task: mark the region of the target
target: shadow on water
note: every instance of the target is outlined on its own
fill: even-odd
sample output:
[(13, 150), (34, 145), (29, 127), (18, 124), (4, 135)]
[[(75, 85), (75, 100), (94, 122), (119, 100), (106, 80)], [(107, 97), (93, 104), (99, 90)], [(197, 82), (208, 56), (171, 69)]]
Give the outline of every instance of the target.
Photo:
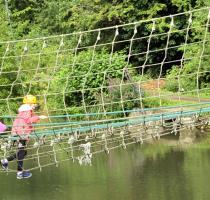
[(198, 147), (192, 148), (182, 149), (157, 143), (148, 145), (132, 145), (125, 150), (119, 149), (112, 151), (107, 155), (102, 153), (95, 156), (92, 162), (93, 166), (81, 166), (77, 163), (67, 162), (62, 163), (58, 167), (54, 166), (44, 168), (42, 172), (38, 171), (33, 171), (33, 176), (29, 179), (17, 180), (15, 174), (12, 173), (7, 175), (4, 173), (0, 173), (0, 200), (43, 200), (47, 199), (54, 200), (62, 199), (81, 200), (87, 200), (130, 199), (134, 200), (138, 199), (151, 200), (177, 200), (181, 199), (190, 200), (210, 199), (209, 181), (210, 177), (209, 169), (210, 163), (210, 150), (207, 145), (203, 148)]

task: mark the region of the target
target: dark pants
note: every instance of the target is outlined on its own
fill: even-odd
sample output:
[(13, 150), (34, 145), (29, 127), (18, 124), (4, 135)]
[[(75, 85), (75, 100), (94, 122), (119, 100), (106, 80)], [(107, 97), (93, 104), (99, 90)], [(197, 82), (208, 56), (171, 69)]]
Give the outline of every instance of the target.
[(17, 170), (19, 171), (23, 171), (23, 160), (27, 154), (27, 150), (25, 149), (26, 145), (26, 140), (19, 140), (18, 144), (18, 148), (16, 153), (13, 154), (6, 159), (9, 161), (13, 161), (11, 160), (17, 159)]

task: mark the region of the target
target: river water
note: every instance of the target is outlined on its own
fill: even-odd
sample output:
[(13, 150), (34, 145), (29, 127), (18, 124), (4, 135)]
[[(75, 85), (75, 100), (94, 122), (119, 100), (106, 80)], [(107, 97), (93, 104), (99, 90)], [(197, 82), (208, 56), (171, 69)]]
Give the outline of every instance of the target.
[(81, 166), (77, 163), (67, 162), (61, 163), (58, 167), (52, 166), (44, 168), (42, 172), (37, 170), (33, 171), (33, 176), (29, 179), (17, 180), (14, 173), (5, 174), (0, 172), (0, 200), (58, 200), (62, 199), (67, 200), (119, 200), (186, 200), (210, 200), (210, 149), (208, 145), (200, 146), (193, 146), (186, 148), (182, 148), (160, 144), (144, 145), (139, 145), (135, 144), (130, 146), (126, 150), (120, 149), (115, 149), (108, 155), (101, 153), (94, 156), (92, 162), (92, 166)]

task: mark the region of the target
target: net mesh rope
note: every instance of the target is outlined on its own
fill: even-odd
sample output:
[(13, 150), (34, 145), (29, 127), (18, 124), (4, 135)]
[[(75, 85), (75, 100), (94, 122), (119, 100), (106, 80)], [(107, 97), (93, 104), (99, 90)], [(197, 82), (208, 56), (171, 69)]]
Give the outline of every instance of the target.
[[(108, 153), (112, 149), (120, 147), (126, 149), (127, 145), (137, 143), (142, 144), (145, 140), (156, 139), (163, 135), (174, 133), (187, 127), (195, 126), (203, 126), (208, 124), (207, 116), (210, 110), (208, 101), (201, 98), (200, 94), (209, 90), (208, 86), (200, 90), (199, 79), (201, 75), (208, 72), (201, 67), (209, 56), (206, 48), (209, 44), (209, 26), (210, 12), (209, 8), (204, 8), (187, 12), (105, 28), (74, 33), (37, 38), (7, 41), (0, 41), (1, 48), (0, 88), (3, 92), (0, 96), (0, 108), (3, 113), (1, 117), (7, 120), (9, 128), (16, 116), (17, 110), (26, 94), (33, 94), (38, 98), (42, 108), (36, 113), (48, 115), (48, 119), (38, 124), (34, 124), (34, 131), (30, 136), (30, 141), (27, 147), (29, 152), (24, 161), (29, 169), (41, 169), (49, 165), (57, 165), (61, 162), (68, 160), (77, 161), (81, 164), (91, 164), (92, 155), (102, 152)], [(175, 78), (177, 85), (177, 93), (167, 93), (162, 90), (162, 83), (165, 79), (165, 67), (176, 65), (179, 63), (177, 76)], [(0, 135), (1, 151), (1, 157), (5, 158), (10, 153), (16, 151), (17, 146), (14, 142), (18, 138), (10, 135), (9, 130), (7, 135)], [(146, 87), (151, 81), (145, 78), (145, 73), (150, 70), (158, 70), (158, 75), (155, 80), (156, 88), (150, 89)], [(183, 90), (182, 85), (183, 80), (192, 77), (196, 77), (195, 89)], [(197, 72), (190, 72), (186, 75), (182, 73), (186, 63), (196, 59)], [(189, 35), (199, 28), (204, 32), (200, 40), (193, 41), (189, 40)], [(182, 34), (184, 39), (174, 46), (170, 39), (175, 37), (177, 33)], [(172, 51), (182, 49), (182, 55), (179, 59), (168, 56)], [(196, 94), (191, 101), (183, 105), (183, 101), (187, 95), (192, 93)], [(168, 106), (163, 103), (171, 99), (176, 99), (176, 106)], [(155, 100), (159, 102), (148, 108), (145, 107), (145, 103)], [(197, 52), (188, 53), (190, 46), (197, 46)], [(182, 17), (186, 22), (184, 26), (179, 26), (177, 22)], [(197, 17), (201, 15), (205, 23), (197, 24)], [(149, 26), (149, 32), (143, 34), (141, 29)], [(160, 29), (160, 23), (165, 23), (166, 31)], [(164, 44), (160, 47), (155, 45), (159, 40)], [(161, 55), (159, 59), (149, 59), (153, 56)], [(132, 78), (138, 70), (138, 80)], [(12, 166), (8, 171), (14, 171), (16, 162)], [(126, 50), (116, 51), (126, 46)], [(138, 49), (132, 50), (138, 46), (143, 47)], [(172, 123), (164, 123), (172, 119)], [(133, 63), (143, 63), (137, 66)], [(127, 105), (132, 104), (132, 109)], [(198, 116), (203, 119), (198, 121)], [(142, 62), (133, 62), (138, 60)]]

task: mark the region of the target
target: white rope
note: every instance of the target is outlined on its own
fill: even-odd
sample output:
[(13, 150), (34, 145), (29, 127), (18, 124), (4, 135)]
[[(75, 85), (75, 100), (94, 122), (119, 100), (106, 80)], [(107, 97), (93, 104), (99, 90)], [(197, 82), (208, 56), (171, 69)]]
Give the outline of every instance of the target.
[[(18, 55), (12, 55), (5, 57), (8, 58), (20, 58), (21, 56), (26, 57), (35, 57), (39, 55), (40, 54), (39, 50), (37, 53), (31, 53), (30, 55), (29, 51), (27, 54), (23, 55), (22, 54)], [(75, 48), (69, 48), (71, 49), (65, 48), (60, 50), (60, 53), (66, 53), (75, 51)], [(56, 54), (57, 52), (57, 50), (52, 50), (54, 51), (49, 51), (41, 53), (41, 55), (49, 55)], [(92, 49), (94, 45), (90, 45), (92, 46), (77, 47), (79, 48), (77, 50), (81, 51), (83, 50)], [(131, 42), (131, 39), (125, 39), (127, 40), (123, 40), (115, 41), (115, 44), (117, 44)], [(184, 29), (174, 30), (171, 31), (171, 33), (175, 33), (184, 32), (182, 33), (186, 32), (187, 29), (185, 27)], [(97, 44), (96, 47), (104, 47), (112, 45), (112, 43), (108, 42), (109, 43)], [(132, 40), (134, 41), (138, 41), (144, 39), (148, 39), (149, 37), (150, 36), (145, 36), (143, 37), (137, 37)], [(190, 30), (193, 31), (193, 29), (197, 29), (200, 28), (205, 27), (205, 25), (201, 25), (199, 26), (191, 26)], [(158, 34), (154, 34), (154, 36), (159, 37), (166, 35), (168, 34), (166, 33), (160, 33)], [(165, 48), (162, 49), (152, 50), (149, 52), (155, 52), (165, 50)], [(131, 54), (131, 56), (133, 55), (137, 55), (146, 54), (146, 52), (140, 52), (136, 54)], [(192, 42), (192, 44), (196, 43), (198, 42)], [(174, 47), (170, 47), (168, 48), (172, 48)], [(188, 46), (190, 44), (189, 42)], [(176, 47), (175, 45), (174, 49)], [(2, 58), (1, 56), (0, 58)], [(80, 64), (79, 62), (78, 64)]]
[(162, 99), (160, 98), (161, 94), (160, 87), (160, 81), (162, 77), (162, 74), (163, 66), (165, 63), (165, 61), (167, 57), (168, 48), (170, 39), (171, 32), (174, 26), (174, 18), (172, 15), (171, 18), (170, 26), (167, 36), (167, 40), (166, 44), (164, 57), (161, 63), (159, 75), (158, 80), (158, 88), (157, 88), (159, 96), (159, 104), (161, 107), (162, 103)]
[[(117, 134), (118, 132), (118, 136), (116, 137), (116, 141), (112, 141), (114, 140), (110, 134), (109, 139), (106, 138), (106, 145), (107, 149), (109, 145), (109, 150), (115, 149), (121, 147), (125, 145), (128, 146), (128, 145), (136, 143), (136, 141), (131, 142), (131, 140), (132, 134), (128, 134), (123, 131), (125, 130), (121, 130), (121, 132), (116, 131)], [(54, 156), (54, 162), (45, 164), (41, 166), (42, 165), (38, 164), (36, 167), (30, 168), (33, 169), (40, 169), (40, 165), (42, 168), (52, 164), (53, 165), (56, 161), (60, 163), (62, 159), (57, 160), (57, 155), (63, 152), (64, 151), (68, 151), (69, 147), (56, 149), (55, 146), (56, 144), (63, 143), (61, 139), (50, 146), (53, 146), (53, 149), (48, 151), (42, 152), (39, 153), (39, 157), (41, 160), (41, 158), (45, 159), (50, 156)], [(76, 146), (72, 147), (74, 148), (77, 146), (83, 149), (83, 155), (77, 157), (77, 158), (82, 160), (81, 164), (91, 164), (92, 153), (93, 154), (99, 153), (104, 151), (103, 149), (101, 150), (94, 149), (94, 150), (91, 154), (90, 149), (91, 145), (90, 142), (87, 142), (82, 144), (75, 143)], [(185, 130), (187, 126), (189, 128), (194, 126), (195, 127), (204, 124), (205, 119), (192, 122), (192, 118), (187, 117), (189, 118), (183, 118), (182, 123), (182, 127), (180, 127), (178, 131)], [(160, 136), (171, 134), (174, 126), (172, 125), (178, 122), (174, 122), (175, 123), (171, 124), (170, 123), (166, 131), (161, 132), (159, 128), (157, 130), (155, 127), (155, 132), (159, 134), (156, 136)], [(38, 157), (36, 152), (35, 154), (31, 154), (23, 161), (25, 162), (33, 160)], [(153, 138), (153, 135), (146, 135), (146, 137), (142, 138), (142, 142)], [(103, 134), (107, 134), (107, 130), (104, 130), (104, 133), (102, 133), (101, 143), (102, 142), (104, 141)], [(94, 144), (98, 145), (93, 148), (95, 148), (100, 146), (100, 141), (99, 141)], [(72, 157), (69, 157), (65, 160), (69, 160), (73, 158)], [(119, 144), (117, 141), (121, 141), (123, 142)], [(13, 172), (13, 170), (9, 169), (9, 172)], [(151, 127), (150, 128), (154, 128), (152, 124), (150, 125)], [(46, 149), (47, 146), (42, 146)], [(135, 132), (133, 136), (137, 135), (136, 134)], [(148, 128), (147, 126), (147, 130), (149, 130), (149, 126)], [(28, 151), (31, 148), (27, 148)], [(89, 155), (86, 158), (85, 155)], [(68, 141), (68, 135), (66, 138), (67, 138)], [(41, 145), (40, 148), (42, 147)]]
[(33, 83), (35, 83), (38, 81), (36, 79), (39, 71), (40, 69), (41, 54), (42, 51), (45, 47), (46, 49), (46, 43), (44, 40), (43, 43), (42, 48), (38, 55), (38, 60), (36, 69), (33, 77), (30, 79), (29, 84), (29, 88), (27, 94), (30, 94), (31, 92), (31, 88), (32, 90)]
[(42, 170), (42, 168), (40, 162), (39, 154), (39, 150), (40, 146), (38, 146), (37, 151), (36, 150), (37, 156), (38, 166), (40, 170), (41, 172)]
[(0, 71), (0, 76), (2, 74), (3, 70), (3, 68), (6, 56), (9, 50), (10, 44), (8, 43), (5, 50), (3, 57), (0, 59), (2, 59)]
[[(1, 57), (0, 75), (10, 76), (15, 74), (15, 79), (7, 83), (0, 83), (0, 87), (9, 87), (9, 93), (5, 98), (1, 98), (0, 101), (6, 101), (8, 113), (12, 118), (11, 102), (21, 100), (25, 94), (32, 93), (34, 84), (46, 85), (45, 91), (35, 96), (44, 100), (44, 111), (49, 117), (54, 112), (56, 113), (61, 112), (66, 114), (68, 124), (61, 125), (52, 123), (59, 118), (49, 118), (50, 125), (44, 128), (49, 131), (56, 129), (67, 128), (67, 135), (56, 135), (52, 136), (46, 140), (46, 146), (51, 147), (49, 151), (42, 152), (41, 150), (44, 145), (38, 142), (30, 150), (36, 149), (36, 153), (31, 155), (25, 160), (37, 159), (36, 166), (41, 170), (46, 165), (41, 165), (41, 158), (49, 156), (53, 156), (54, 163), (58, 164), (60, 161), (59, 152), (66, 151), (68, 155), (68, 159), (80, 159), (81, 164), (91, 164), (92, 149), (102, 147), (99, 151), (105, 151), (108, 153), (110, 149), (118, 148), (120, 146), (124, 148), (129, 144), (134, 143), (126, 128), (118, 127), (119, 128), (108, 127), (101, 130), (93, 130), (92, 125), (100, 125), (104, 123), (119, 122), (126, 121), (124, 117), (108, 116), (107, 111), (108, 106), (113, 106), (120, 105), (124, 115), (126, 116), (127, 112), (125, 107), (126, 103), (139, 102), (143, 110), (143, 100), (152, 100), (152, 98), (158, 99), (160, 106), (163, 104), (163, 99), (167, 99), (175, 94), (161, 93), (161, 80), (163, 80), (163, 71), (166, 64), (171, 66), (175, 63), (180, 62), (181, 64), (178, 75), (173, 78), (178, 78), (178, 84), (179, 88), (178, 97), (180, 109), (181, 95), (197, 91), (198, 101), (203, 100), (200, 98), (201, 92), (208, 90), (210, 88), (205, 88), (199, 89), (199, 77), (208, 70), (202, 70), (202, 61), (210, 56), (204, 53), (208, 40), (207, 35), (209, 24), (210, 13), (209, 8), (195, 10), (197, 11), (209, 11), (208, 19), (205, 25), (200, 27), (205, 30), (203, 41), (189, 42), (189, 33), (194, 31), (199, 26), (192, 26), (192, 16), (195, 11), (186, 12), (178, 14), (116, 26), (70, 34), (22, 40), (17, 40), (4, 42), (0, 42), (5, 48)], [(68, 114), (71, 106), (67, 105), (66, 98), (70, 93), (78, 93), (82, 94), (82, 103), (76, 107), (83, 110), (82, 114), (87, 114), (82, 116), (89, 120), (73, 123), (72, 116)], [(157, 79), (158, 85), (157, 91), (144, 97), (141, 92), (141, 87), (149, 82), (148, 80), (144, 81), (145, 70), (156, 66), (161, 68)], [(154, 132), (146, 131), (147, 123), (142, 129), (142, 123), (134, 126), (140, 131), (130, 135), (138, 142), (142, 143), (146, 139), (144, 134), (148, 134), (151, 137), (158, 138), (162, 135), (161, 128), (152, 122), (150, 122), (150, 126), (154, 128)], [(112, 73), (121, 76), (120, 83), (111, 86), (119, 88), (120, 98), (112, 102), (106, 100), (107, 93), (105, 92), (108, 88), (107, 82)], [(112, 69), (115, 55), (115, 47), (118, 45), (126, 45), (129, 43), (127, 55), (119, 55), (120, 59), (125, 59), (125, 64), (119, 69)], [(104, 61), (103, 58), (97, 58), (97, 49), (102, 49), (109, 48), (109, 55), (107, 59), (108, 65), (106, 69), (101, 72), (95, 72), (95, 66), (97, 62)], [(195, 75), (197, 76), (197, 88), (192, 89), (181, 93), (181, 79), (189, 77)], [(199, 64), (196, 72), (183, 75), (184, 62), (191, 61), (196, 58), (199, 58)], [(168, 31), (163, 33), (156, 33), (157, 20), (161, 19), (171, 19)], [(187, 28), (177, 30), (173, 27), (177, 16), (185, 16), (189, 16)], [(124, 88), (129, 87), (134, 85), (138, 85), (138, 95), (127, 100), (124, 94)], [(184, 48), (181, 59), (175, 59), (167, 61), (169, 50), (175, 50), (179, 48)], [(184, 34), (183, 44), (174, 46), (170, 44), (170, 40), (173, 33)], [(131, 72), (136, 69), (141, 70), (140, 80), (135, 80), (125, 81), (127, 71)], [(200, 55), (190, 54), (190, 57), (186, 57), (187, 47), (203, 44)], [(133, 44), (147, 39), (147, 46), (143, 52), (133, 52)], [(166, 38), (166, 43), (163, 48), (153, 48), (151, 43), (153, 36), (159, 39)], [(133, 33), (130, 39), (119, 39), (122, 33), (118, 29), (121, 29), (132, 28)], [(148, 35), (141, 37), (138, 29), (145, 22), (151, 25)], [(88, 105), (85, 94), (96, 91), (101, 101), (95, 100)], [(102, 81), (101, 85), (88, 87), (88, 81), (90, 77), (100, 76)], [(79, 133), (71, 136), (72, 131), (70, 129), (77, 127), (79, 131), (82, 126), (88, 126), (90, 129), (79, 137)], [(18, 66), (10, 71), (7, 68), (7, 60), (14, 59), (19, 59)], [(164, 57), (159, 64), (155, 59), (150, 61), (149, 56), (153, 53), (164, 53)], [(91, 52), (91, 59), (83, 62), (82, 59), (78, 59), (81, 51), (86, 51)], [(83, 87), (69, 89), (69, 86), (74, 79), (80, 79)], [(138, 58), (145, 58), (141, 66), (131, 66), (131, 60)], [(85, 45), (86, 41), (85, 34), (90, 34), (96, 37), (95, 42)], [(101, 43), (101, 35), (105, 34), (105, 30), (109, 32), (111, 41)], [(89, 66), (84, 73), (75, 74), (77, 65), (82, 66)], [(56, 108), (52, 108), (50, 102), (53, 98), (62, 102), (60, 106)], [(65, 67), (70, 69), (64, 78), (56, 75)], [(13, 96), (16, 88), (23, 90), (21, 96), (17, 97)], [(54, 82), (59, 82), (62, 88), (56, 88), (56, 91), (52, 90)], [(94, 121), (88, 115), (91, 109), (99, 115), (93, 117)], [(77, 42), (74, 47), (70, 46), (71, 41), (73, 41), (72, 36), (76, 36)], [(177, 133), (177, 124), (170, 128), (170, 132)], [(53, 57), (53, 64), (51, 60), (46, 65), (42, 67), (42, 62), (45, 63), (49, 57)], [(25, 66), (29, 59), (33, 60), (30, 67)], [(27, 73), (31, 75), (31, 80), (24, 80)], [(36, 131), (43, 131), (43, 126), (36, 127)], [(32, 45), (35, 41), (40, 48), (33, 48)], [(155, 113), (146, 115), (148, 117), (154, 117)], [(131, 116), (126, 118), (126, 120), (137, 118)], [(40, 74), (39, 84), (36, 82)], [(29, 85), (28, 89), (24, 89), (26, 85)], [(161, 110), (162, 114), (166, 113), (166, 111)], [(7, 147), (4, 154), (8, 153)], [(50, 44), (55, 45), (48, 48)], [(117, 141), (121, 144), (115, 145)], [(70, 62), (63, 62), (65, 59)], [(201, 109), (201, 104), (197, 106)], [(144, 112), (144, 116), (148, 113)], [(12, 54), (14, 50), (15, 55)]]
[(125, 111), (124, 105), (123, 98), (122, 86), (124, 81), (126, 71), (129, 64), (130, 59), (132, 51), (133, 38), (134, 40), (136, 33), (137, 35), (137, 26), (135, 26), (134, 29), (134, 31), (130, 41), (129, 50), (127, 58), (127, 62), (125, 67), (123, 68), (121, 80), (120, 85), (120, 101), (122, 109), (124, 116), (126, 116)]
[[(83, 33), (89, 33), (96, 32), (100, 29), (92, 29), (94, 30), (90, 30), (77, 32), (66, 34), (62, 34), (42, 37), (32, 38), (17, 40), (5, 41), (1, 41), (0, 44), (6, 43), (8, 42), (13, 43), (22, 42), (26, 42), (38, 40), (44, 40), (56, 38), (64, 37), (73, 35), (77, 35)], [(198, 9), (195, 9), (190, 11), (182, 12), (176, 14), (164, 16), (151, 19), (146, 19), (135, 22), (124, 24), (118, 25), (119, 28), (128, 26), (135, 25), (146, 22), (151, 22), (149, 21), (155, 20), (164, 19), (172, 17), (180, 16), (188, 14), (190, 12), (195, 13), (193, 12), (198, 12), (203, 11), (209, 9), (209, 6)], [(116, 28), (113, 26), (111, 27), (100, 28), (101, 31), (112, 29)]]
[(147, 62), (149, 57), (150, 49), (150, 45), (153, 34), (154, 30), (155, 32), (155, 27), (156, 21), (153, 21), (151, 30), (148, 41), (147, 45), (147, 49), (146, 56), (145, 60), (142, 66), (141, 65), (142, 70), (141, 68), (142, 71), (138, 85), (139, 86), (138, 90), (139, 88), (139, 93), (140, 105), (143, 110), (143, 104), (142, 99), (143, 101), (142, 90), (141, 86), (143, 75), (144, 77), (144, 72), (146, 65)]
[(189, 33), (190, 27), (192, 24), (192, 13), (190, 12), (188, 20), (187, 31), (186, 29), (185, 39), (183, 52), (180, 64), (180, 67), (178, 75), (178, 95), (180, 103), (181, 105), (181, 94), (183, 91), (181, 84), (181, 75), (184, 65), (183, 66), (184, 60), (184, 56), (185, 58), (186, 51), (188, 40)]
[[(69, 81), (71, 77), (73, 74), (76, 62), (77, 51), (79, 47), (80, 43), (81, 45), (82, 39), (82, 34), (80, 34), (79, 37), (76, 48), (75, 49), (74, 53), (73, 62), (71, 66), (71, 72), (66, 76), (66, 80), (65, 84), (66, 83), (62, 92), (63, 94), (63, 99), (64, 109), (66, 113), (67, 114), (68, 114), (67, 109), (65, 98), (66, 94), (67, 94), (66, 91), (69, 84)], [(67, 117), (68, 121), (70, 121), (70, 119), (71, 118)]]
[(208, 11), (206, 26), (203, 40), (202, 48), (201, 52), (198, 66), (197, 71), (197, 84), (196, 82), (197, 86), (197, 96), (200, 103), (200, 97), (199, 86), (200, 88), (199, 83), (199, 74), (202, 62), (202, 57), (204, 53), (205, 49), (206, 38), (207, 36), (209, 26), (210, 16), (210, 8)]
[(55, 64), (53, 68), (52, 75), (51, 73), (49, 79), (46, 89), (46, 93), (44, 94), (47, 94), (49, 90), (51, 81), (53, 80), (54, 76), (59, 65), (58, 64), (59, 60), (59, 56), (60, 50), (64, 45), (64, 40), (62, 36), (60, 42), (58, 49), (57, 48), (56, 53)]
[(92, 72), (92, 68), (94, 64), (95, 52), (97, 43), (100, 41), (100, 37), (101, 33), (100, 29), (99, 29), (95, 43), (93, 47), (92, 54), (91, 63), (90, 61), (90, 66), (85, 76), (84, 77), (82, 84), (82, 88), (81, 93), (82, 91), (82, 97), (83, 107), (86, 114), (87, 112), (85, 98), (85, 91), (84, 93), (85, 89), (84, 91), (86, 85), (87, 79), (88, 81), (88, 77)]
[(118, 26), (116, 26), (114, 38), (113, 37), (111, 48), (111, 52), (109, 58), (109, 65), (105, 71), (103, 73), (103, 81), (101, 85), (101, 95), (102, 105), (103, 111), (105, 115), (105, 117), (107, 117), (106, 112), (104, 100), (104, 96), (103, 89), (107, 86), (105, 86), (107, 75), (108, 73), (108, 79), (109, 77), (109, 71), (112, 65), (112, 61), (113, 57), (114, 47), (116, 39), (119, 34)]

